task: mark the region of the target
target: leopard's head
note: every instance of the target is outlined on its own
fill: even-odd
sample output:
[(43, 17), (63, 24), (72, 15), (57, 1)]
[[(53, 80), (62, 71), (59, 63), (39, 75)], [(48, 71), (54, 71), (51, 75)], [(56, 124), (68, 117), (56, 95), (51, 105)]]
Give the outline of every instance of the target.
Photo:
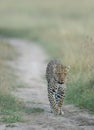
[(70, 66), (56, 65), (55, 70), (55, 80), (60, 84), (64, 84), (66, 81), (67, 75), (70, 68)]

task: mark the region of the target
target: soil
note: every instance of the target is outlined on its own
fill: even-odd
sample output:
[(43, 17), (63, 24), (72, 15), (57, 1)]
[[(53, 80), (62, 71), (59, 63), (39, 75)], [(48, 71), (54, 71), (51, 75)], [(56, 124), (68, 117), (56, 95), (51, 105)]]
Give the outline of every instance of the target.
[(25, 41), (14, 39), (9, 40), (9, 41), (18, 51), (20, 55), (17, 61), (12, 62), (12, 66), (15, 68), (18, 75), (20, 79), (26, 85), (23, 87), (17, 88), (17, 91), (12, 93), (19, 99), (24, 101), (26, 107), (29, 108), (39, 108), (44, 110), (43, 112), (37, 113), (31, 113), (24, 115), (24, 119), (25, 117), (26, 121), (21, 123), (20, 122), (13, 124), (0, 124), (0, 130), (94, 130), (94, 115), (89, 114), (87, 110), (83, 110), (73, 106), (74, 105), (64, 105), (63, 107), (64, 115), (62, 116), (54, 116), (53, 113), (50, 112), (50, 108), (47, 96), (47, 86), (45, 78), (45, 71), (48, 59), (48, 56), (42, 47), (36, 44)]

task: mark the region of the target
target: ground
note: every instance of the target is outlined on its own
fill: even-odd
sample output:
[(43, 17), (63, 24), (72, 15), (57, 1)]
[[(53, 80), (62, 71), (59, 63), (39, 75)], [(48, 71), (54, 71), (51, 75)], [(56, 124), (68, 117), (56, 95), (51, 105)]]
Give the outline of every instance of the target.
[(24, 115), (23, 115), (26, 120), (25, 122), (12, 124), (13, 125), (2, 124), (1, 122), (0, 126), (0, 130), (94, 130), (94, 116), (90, 114), (85, 110), (79, 110), (81, 109), (75, 107), (72, 105), (64, 105), (63, 110), (65, 114), (62, 116), (54, 116), (53, 113), (50, 113), (50, 109), (48, 100), (47, 95), (47, 86), (45, 78), (45, 71), (48, 58), (48, 56), (45, 52), (44, 49), (36, 44), (25, 41), (14, 39), (7, 39), (9, 40), (11, 45), (12, 45), (18, 50), (20, 55), (17, 61), (12, 62), (11, 64), (16, 70), (17, 75), (18, 75), (20, 80), (23, 80), (21, 81), (27, 85), (25, 87), (17, 88), (17, 90), (11, 93), (21, 100), (23, 100), (25, 104), (28, 108), (40, 108), (44, 110), (43, 112), (37, 113), (31, 113)]

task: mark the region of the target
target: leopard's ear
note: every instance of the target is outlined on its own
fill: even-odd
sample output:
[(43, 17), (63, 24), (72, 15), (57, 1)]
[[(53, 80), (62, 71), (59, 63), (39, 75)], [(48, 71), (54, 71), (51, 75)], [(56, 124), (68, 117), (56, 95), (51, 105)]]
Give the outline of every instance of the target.
[(67, 73), (70, 69), (70, 66), (66, 66)]

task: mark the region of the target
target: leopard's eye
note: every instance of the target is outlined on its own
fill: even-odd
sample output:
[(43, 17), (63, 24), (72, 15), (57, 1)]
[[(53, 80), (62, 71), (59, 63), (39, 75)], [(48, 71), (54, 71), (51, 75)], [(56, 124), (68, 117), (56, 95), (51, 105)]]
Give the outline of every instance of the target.
[(61, 75), (63, 73), (58, 73), (56, 74)]
[(64, 75), (66, 76), (67, 74), (65, 71)]

